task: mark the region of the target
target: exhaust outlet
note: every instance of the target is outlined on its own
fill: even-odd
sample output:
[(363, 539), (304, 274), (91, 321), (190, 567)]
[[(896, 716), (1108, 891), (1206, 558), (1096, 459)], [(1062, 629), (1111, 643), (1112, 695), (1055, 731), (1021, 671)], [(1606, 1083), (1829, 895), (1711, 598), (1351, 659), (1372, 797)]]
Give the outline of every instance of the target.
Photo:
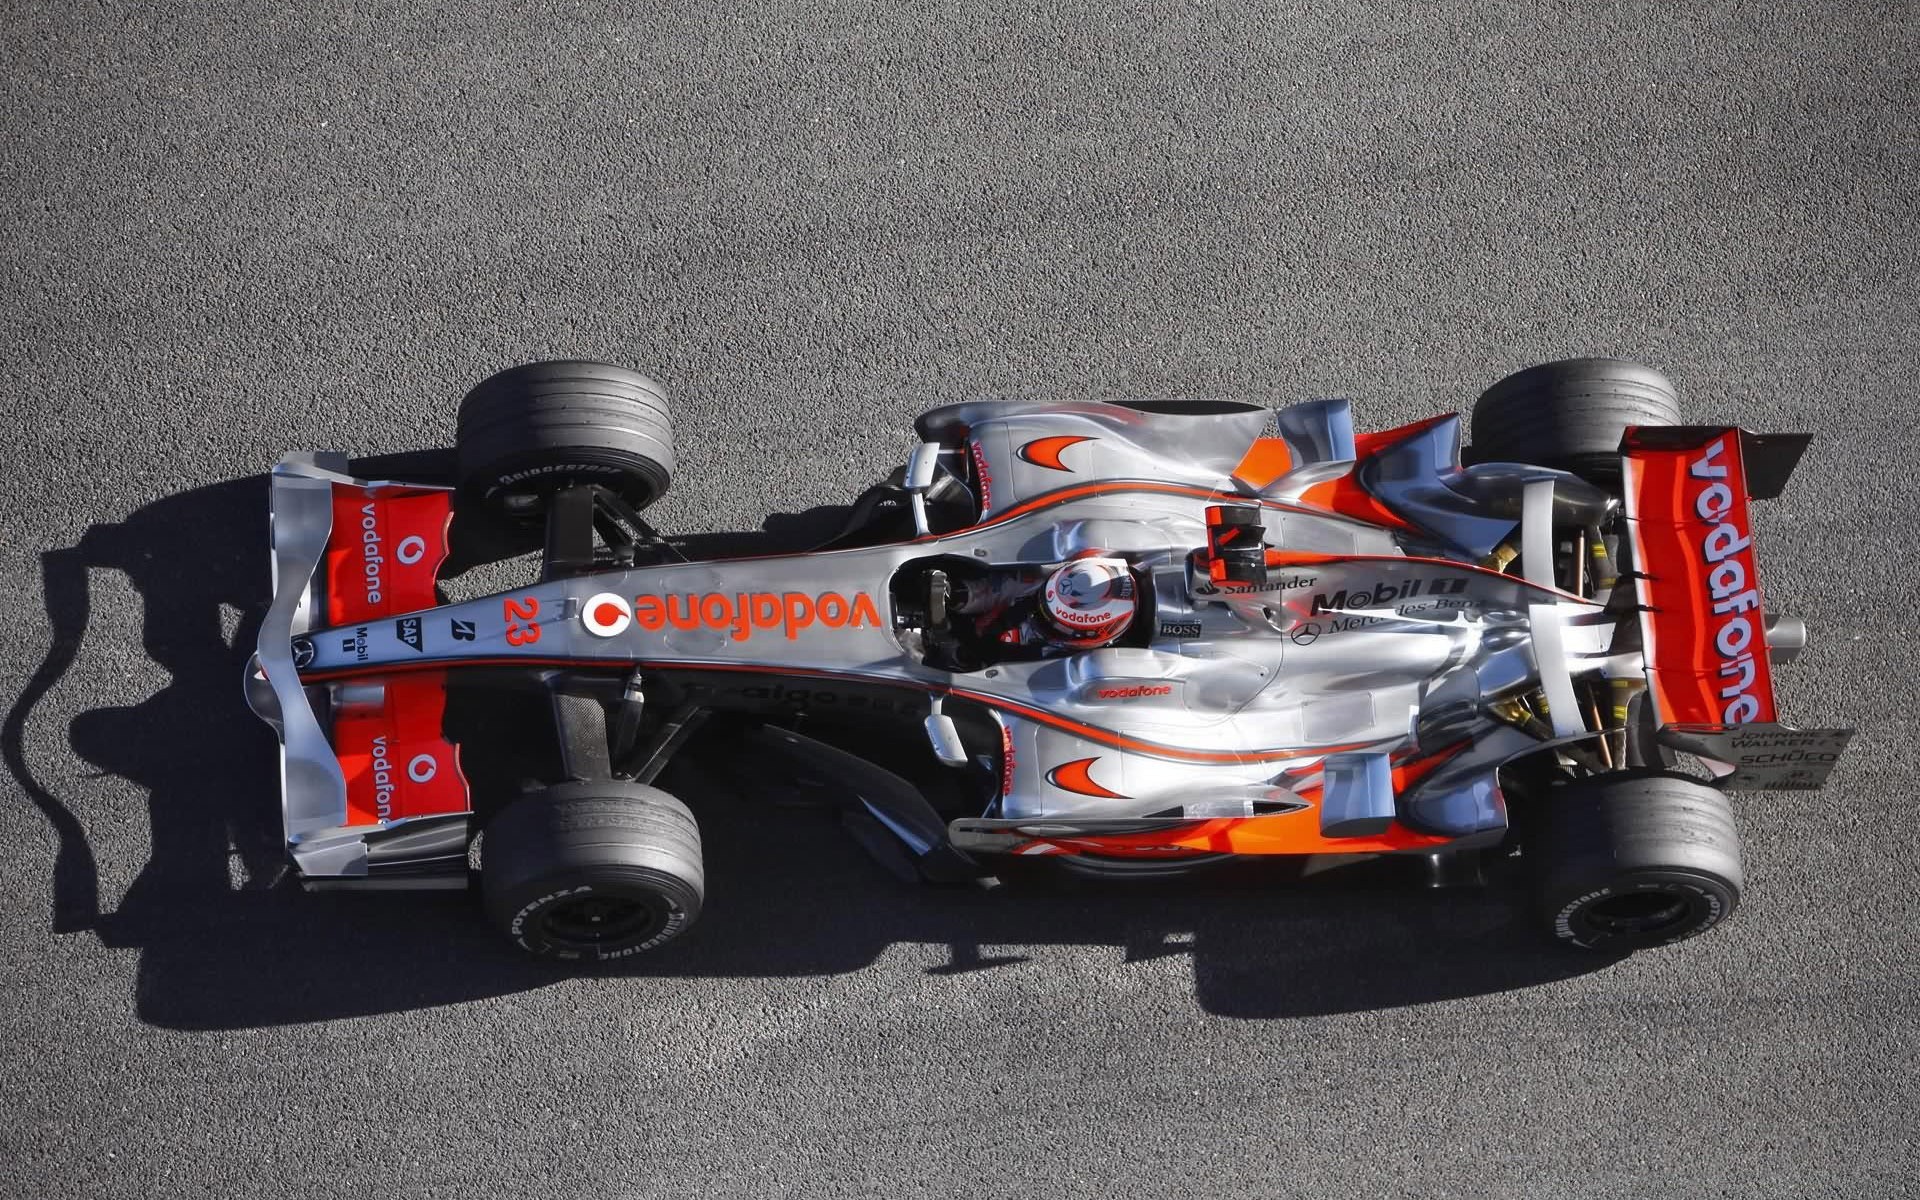
[(1770, 660), (1776, 664), (1793, 661), (1807, 645), (1809, 635), (1807, 625), (1803, 619), (1789, 616), (1769, 616), (1766, 622), (1765, 640), (1768, 647)]

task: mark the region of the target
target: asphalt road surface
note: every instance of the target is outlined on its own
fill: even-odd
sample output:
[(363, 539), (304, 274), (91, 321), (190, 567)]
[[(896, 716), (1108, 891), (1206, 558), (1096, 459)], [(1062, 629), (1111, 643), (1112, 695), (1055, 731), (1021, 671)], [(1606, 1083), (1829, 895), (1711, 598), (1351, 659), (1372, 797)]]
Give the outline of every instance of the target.
[[(0, 16), (0, 347), (4, 352), (0, 674), (7, 692), (0, 816), (0, 1193), (23, 1197), (110, 1196), (1890, 1196), (1914, 1191), (1919, 897), (1913, 816), (1920, 639), (1913, 583), (1919, 10), (1908, 4), (952, 4), (443, 5), (14, 3)], [(1772, 607), (1807, 618), (1816, 640), (1779, 682), (1791, 718), (1861, 730), (1828, 791), (1740, 797), (1750, 897), (1731, 925), (1691, 944), (1618, 962), (1575, 959), (1535, 943), (1502, 896), (1355, 884), (1048, 895), (913, 890), (890, 881), (817, 809), (757, 805), (723, 776), (697, 780), (711, 866), (709, 914), (685, 943), (621, 972), (582, 979), (520, 959), (457, 897), (320, 897), (278, 887), (271, 743), (239, 704), (239, 665), (266, 598), (262, 469), (288, 447), (396, 450), (445, 443), (460, 392), (501, 366), (541, 357), (603, 357), (650, 370), (674, 395), (682, 474), (656, 515), (666, 529), (764, 545), (898, 464), (923, 406), (978, 397), (1351, 397), (1372, 427), (1459, 406), (1518, 366), (1586, 352), (1638, 357), (1670, 372), (1696, 416), (1821, 435), (1785, 497), (1756, 516)]]

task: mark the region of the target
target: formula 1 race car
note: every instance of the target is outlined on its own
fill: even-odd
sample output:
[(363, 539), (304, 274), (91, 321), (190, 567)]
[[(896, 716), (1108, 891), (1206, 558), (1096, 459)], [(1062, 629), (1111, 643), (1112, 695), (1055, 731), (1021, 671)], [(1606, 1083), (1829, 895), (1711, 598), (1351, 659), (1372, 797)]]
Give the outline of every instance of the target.
[[(431, 478), (358, 479), (342, 454), (289, 454), (272, 472), (273, 597), (245, 683), (249, 702), (280, 739), (286, 845), (307, 886), (466, 887), (476, 870), (489, 914), (525, 950), (559, 958), (618, 959), (678, 937), (698, 916), (705, 886), (695, 813), (652, 783), (710, 715), (756, 724), (755, 754), (773, 776), (807, 761), (834, 779), (863, 842), (930, 881), (986, 878), (1035, 864), (1104, 877), (1163, 877), (1246, 855), (1415, 854), (1454, 864), (1493, 852), (1528, 866), (1541, 930), (1575, 946), (1633, 949), (1697, 935), (1733, 912), (1743, 881), (1726, 789), (1820, 787), (1851, 731), (1799, 731), (1777, 722), (1771, 669), (1805, 644), (1801, 622), (1766, 615), (1751, 539), (1748, 499), (1777, 496), (1810, 439), (1682, 423), (1672, 385), (1650, 367), (1587, 358), (1537, 366), (1499, 382), (1477, 401), (1467, 462), (1457, 415), (1356, 435), (1345, 400), (1280, 408), (1221, 401), (965, 402), (925, 413), (909, 463), (859, 499), (843, 533), (807, 553), (690, 562), (639, 515), (667, 487), (674, 463), (665, 399), (648, 378), (606, 363), (541, 362), (496, 374), (464, 398), (448, 467)], [(960, 782), (964, 808), (938, 807), (898, 773), (791, 727), (819, 711), (854, 716), (879, 740), (902, 727)], [(539, 579), (481, 599), (444, 603), (443, 565), (462, 540), (540, 554)]]

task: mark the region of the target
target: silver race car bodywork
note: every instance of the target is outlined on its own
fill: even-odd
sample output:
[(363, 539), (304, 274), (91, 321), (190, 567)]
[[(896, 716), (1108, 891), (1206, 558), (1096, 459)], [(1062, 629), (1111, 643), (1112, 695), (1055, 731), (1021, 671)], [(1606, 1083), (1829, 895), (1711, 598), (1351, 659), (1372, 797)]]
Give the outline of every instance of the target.
[[(1728, 572), (1681, 617), (1743, 622), (1725, 662), (1673, 664), (1663, 682), (1647, 652), (1662, 606), (1656, 569), (1617, 578), (1613, 563), (1638, 551), (1634, 512), (1578, 476), (1537, 466), (1460, 463), (1460, 419), (1447, 415), (1381, 434), (1356, 436), (1344, 400), (1271, 410), (1244, 404), (969, 403), (928, 412), (903, 490), (926, 525), (926, 496), (940, 486), (969, 497), (961, 520), (899, 540), (792, 555), (567, 572), (485, 599), (442, 605), (433, 590), (452, 504), (444, 486), (351, 479), (340, 456), (289, 455), (272, 474), (274, 595), (246, 686), (250, 702), (280, 737), (288, 851), (305, 879), (462, 886), (474, 812), (455, 746), (440, 728), (440, 694), (465, 672), (503, 672), (590, 685), (609, 705), (644, 703), (654, 732), (640, 761), (656, 772), (691, 716), (712, 707), (786, 712), (798, 705), (912, 713), (939, 759), (987, 778), (977, 812), (948, 821), (869, 799), (868, 806), (915, 856), (1072, 855), (1171, 860), (1200, 855), (1443, 851), (1496, 844), (1508, 829), (1500, 769), (1523, 755), (1554, 754), (1609, 767), (1626, 765), (1629, 738), (1652, 736), (1706, 757), (1735, 787), (1818, 786), (1846, 735), (1781, 727), (1752, 659), (1769, 657), (1759, 604), (1710, 618)], [(942, 607), (949, 588), (1011, 586), (1083, 557), (1119, 563), (1140, 584), (1140, 613), (1128, 635), (1098, 648), (1010, 646)], [(1709, 428), (1668, 448), (1627, 449), (1629, 474), (1658, 455), (1741, 454), (1739, 431)], [(1745, 539), (1746, 492), (1687, 503)], [(1754, 698), (1702, 722), (1692, 698), (1726, 690)], [(1221, 545), (1222, 520), (1258, 531), (1253, 555)]]

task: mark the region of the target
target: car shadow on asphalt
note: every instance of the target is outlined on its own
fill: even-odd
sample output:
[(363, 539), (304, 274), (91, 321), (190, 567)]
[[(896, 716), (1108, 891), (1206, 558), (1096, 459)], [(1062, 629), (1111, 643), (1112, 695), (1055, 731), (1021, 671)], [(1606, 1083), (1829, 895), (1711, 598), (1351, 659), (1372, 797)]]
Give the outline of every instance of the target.
[[(41, 558), (51, 647), (0, 726), (0, 758), (56, 839), (46, 876), (51, 931), (138, 951), (136, 1010), (146, 1022), (183, 1029), (239, 1028), (364, 1016), (509, 994), (565, 979), (568, 969), (524, 958), (487, 926), (471, 893), (304, 893), (286, 874), (278, 824), (274, 741), (241, 701), (240, 678), (267, 602), (267, 483), (255, 476), (170, 495)], [(1273, 1018), (1385, 1009), (1533, 986), (1603, 968), (1610, 960), (1572, 955), (1538, 939), (1500, 889), (1422, 890), (1408, 861), (1374, 862), (1303, 878), (1294, 863), (1253, 864), (1178, 883), (927, 887), (900, 883), (869, 859), (841, 828), (836, 808), (792, 787), (747, 784), (695, 741), (660, 781), (692, 804), (702, 823), (707, 858), (708, 910), (688, 937), (610, 973), (651, 978), (806, 976), (863, 970), (896, 944), (934, 947), (933, 976), (1050, 968), (1047, 947), (1107, 947), (1119, 963), (1189, 957), (1197, 1005), (1215, 1015)], [(122, 647), (87, 648), (91, 573), (119, 571), (144, 601), (143, 651), (170, 679), (140, 703), (82, 711), (67, 728), (71, 762), (32, 761), (25, 732), (37, 706), (88, 653), (121, 653)], [(152, 854), (124, 895), (105, 908), (89, 832), (126, 819), (75, 787), (41, 782), (105, 772), (145, 790)], [(699, 554), (764, 553), (807, 545), (837, 528), (845, 508), (771, 517), (761, 531), (687, 539)], [(222, 605), (242, 614), (237, 632), (223, 629)], [(354, 467), (402, 473), (404, 459)]]

